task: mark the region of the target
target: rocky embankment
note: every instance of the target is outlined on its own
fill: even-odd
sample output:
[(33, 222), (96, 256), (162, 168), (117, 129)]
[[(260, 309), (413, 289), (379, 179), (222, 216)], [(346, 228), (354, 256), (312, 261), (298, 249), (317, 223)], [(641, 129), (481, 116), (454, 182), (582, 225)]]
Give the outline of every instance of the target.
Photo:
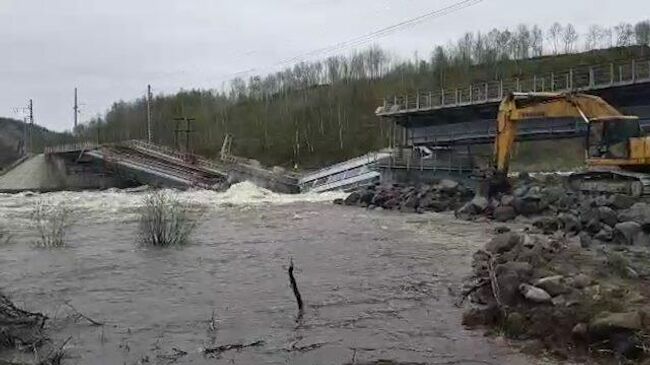
[(412, 213), (436, 212), (453, 211), (462, 207), (474, 197), (474, 192), (455, 181), (446, 179), (432, 185), (404, 186), (398, 184), (385, 186), (370, 186), (352, 193), (345, 199), (337, 199), (333, 203), (343, 205), (364, 207), (370, 209), (377, 209), (398, 210), (403, 212)]
[[(471, 276), (464, 287), (458, 303), (467, 306), (463, 320), (465, 326), (487, 328), (489, 332), (520, 340), (524, 350), (538, 354), (546, 350), (559, 357), (590, 361), (600, 359), (606, 362), (613, 359), (621, 363), (650, 363), (650, 289), (650, 203), (623, 195), (586, 195), (569, 190), (564, 178), (552, 175), (538, 180), (523, 174), (514, 180), (511, 192), (490, 198), (476, 195), (469, 189), (451, 180), (442, 180), (436, 184), (414, 187), (391, 185), (365, 188), (335, 203), (347, 205), (396, 210), (413, 213), (453, 211), (457, 218), (467, 220), (491, 220), (504, 223), (497, 230), (495, 237), (474, 255)], [(519, 232), (513, 232), (507, 222), (516, 222)]]

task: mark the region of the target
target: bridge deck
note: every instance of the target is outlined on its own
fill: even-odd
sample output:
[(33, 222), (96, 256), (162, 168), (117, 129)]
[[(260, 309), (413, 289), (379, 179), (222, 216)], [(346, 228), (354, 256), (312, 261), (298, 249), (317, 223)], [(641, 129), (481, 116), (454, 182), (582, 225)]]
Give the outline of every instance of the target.
[(49, 147), (45, 151), (45, 156), (59, 155), (80, 163), (84, 158), (103, 161), (105, 169), (124, 179), (150, 185), (183, 188), (193, 187), (207, 189), (221, 189), (227, 184), (244, 180), (250, 180), (257, 183), (263, 187), (282, 192), (296, 192), (298, 184), (296, 176), (271, 171), (246, 163), (247, 160), (239, 158), (230, 158), (224, 161), (215, 161), (206, 159), (196, 155), (184, 153), (164, 146), (156, 145), (141, 141), (127, 141), (119, 143), (102, 145), (83, 143)]
[(421, 91), (408, 95), (397, 95), (383, 100), (383, 105), (377, 108), (376, 115), (383, 117), (397, 117), (415, 113), (423, 113), (446, 109), (498, 103), (510, 92), (558, 92), (581, 91), (586, 92), (646, 83), (650, 83), (650, 57), (601, 65), (592, 65), (576, 67), (560, 72), (538, 75), (523, 79), (519, 78), (486, 82), (458, 88), (427, 91)]

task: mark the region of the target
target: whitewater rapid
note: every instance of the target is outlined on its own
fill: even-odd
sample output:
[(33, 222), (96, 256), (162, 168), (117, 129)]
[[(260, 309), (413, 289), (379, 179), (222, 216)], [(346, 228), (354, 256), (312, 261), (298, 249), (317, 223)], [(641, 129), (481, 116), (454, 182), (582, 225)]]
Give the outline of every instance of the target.
[[(107, 221), (127, 221), (135, 219), (145, 197), (151, 190), (143, 188), (141, 189), (112, 189), (100, 191), (37, 193), (0, 194), (0, 220), (7, 225), (15, 224), (22, 225), (29, 225), (29, 216), (36, 204), (41, 203), (49, 205), (64, 205), (72, 211), (77, 220), (92, 219), (101, 219)], [(232, 207), (238, 207), (242, 208), (271, 205), (284, 205), (296, 203), (319, 203), (330, 202), (338, 198), (342, 198), (347, 195), (341, 192), (286, 194), (276, 193), (257, 186), (250, 182), (246, 181), (231, 186), (227, 191), (221, 192), (206, 190), (190, 190), (184, 191), (167, 189), (163, 192), (185, 204), (209, 210), (217, 210)]]

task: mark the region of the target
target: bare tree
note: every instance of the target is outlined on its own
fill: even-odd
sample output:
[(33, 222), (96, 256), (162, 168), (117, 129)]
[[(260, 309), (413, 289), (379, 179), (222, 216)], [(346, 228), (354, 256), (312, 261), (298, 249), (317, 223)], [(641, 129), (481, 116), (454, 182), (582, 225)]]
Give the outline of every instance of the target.
[(559, 51), (560, 44), (562, 35), (564, 33), (563, 28), (558, 22), (555, 22), (549, 29), (547, 35), (548, 38), (553, 48), (553, 54), (557, 55)]
[(605, 31), (602, 26), (596, 25), (591, 25), (588, 30), (585, 40), (585, 50), (589, 51), (590, 50), (598, 49), (601, 45), (601, 40)]
[(613, 47), (614, 43), (613, 38), (613, 30), (610, 28), (603, 28), (603, 33), (601, 34), (600, 47), (603, 48), (609, 48)]
[(532, 52), (534, 57), (538, 57), (543, 55), (544, 45), (543, 33), (542, 29), (535, 25), (532, 30), (531, 35), (531, 40)]
[(634, 29), (636, 42), (637, 45), (650, 45), (650, 20), (646, 20), (636, 24)]
[(627, 23), (621, 23), (614, 27), (614, 33), (616, 41), (616, 46), (621, 47), (628, 46), (632, 44), (632, 39), (634, 34), (634, 30), (631, 24)]
[(564, 44), (564, 52), (567, 54), (574, 52), (576, 44), (579, 38), (579, 36), (575, 28), (572, 24), (567, 24), (562, 35), (562, 39)]

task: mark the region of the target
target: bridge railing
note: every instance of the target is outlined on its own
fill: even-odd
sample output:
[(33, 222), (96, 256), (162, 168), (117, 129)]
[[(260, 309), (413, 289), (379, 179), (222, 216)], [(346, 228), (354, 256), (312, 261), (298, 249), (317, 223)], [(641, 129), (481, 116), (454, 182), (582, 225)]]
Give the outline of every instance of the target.
[(614, 63), (574, 67), (561, 72), (553, 72), (535, 75), (527, 78), (517, 78), (479, 83), (459, 88), (424, 91), (419, 91), (413, 94), (397, 95), (383, 100), (383, 104), (377, 109), (376, 114), (380, 116), (387, 116), (412, 112), (424, 111), (494, 102), (498, 102), (506, 95), (511, 92), (562, 92), (595, 90), (604, 88), (650, 82), (650, 57)]
[(99, 144), (88, 142), (82, 142), (80, 143), (68, 144), (46, 147), (44, 149), (44, 154), (66, 153), (70, 152), (81, 151), (85, 151), (99, 148)]

